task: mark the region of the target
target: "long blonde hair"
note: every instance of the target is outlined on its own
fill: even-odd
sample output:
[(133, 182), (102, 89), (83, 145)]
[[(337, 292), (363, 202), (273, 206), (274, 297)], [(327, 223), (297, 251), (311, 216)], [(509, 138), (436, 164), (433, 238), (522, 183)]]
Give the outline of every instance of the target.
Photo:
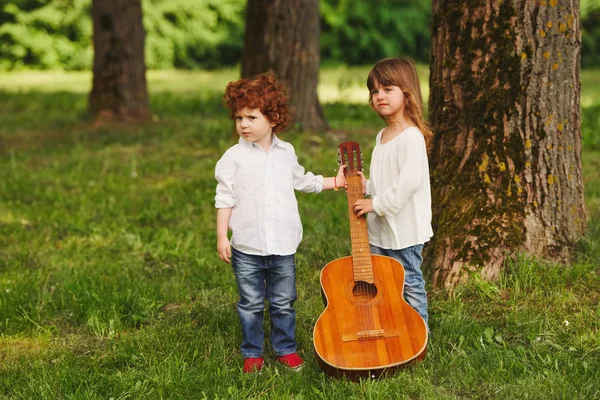
[(426, 145), (428, 148), (433, 137), (433, 133), (424, 118), (423, 111), (423, 104), (419, 80), (414, 61), (411, 58), (405, 57), (399, 58), (389, 58), (378, 61), (371, 70), (367, 79), (367, 86), (369, 90), (369, 102), (372, 107), (372, 92), (376, 83), (382, 86), (396, 86), (400, 88), (406, 98), (405, 115), (420, 129), (425, 139)]

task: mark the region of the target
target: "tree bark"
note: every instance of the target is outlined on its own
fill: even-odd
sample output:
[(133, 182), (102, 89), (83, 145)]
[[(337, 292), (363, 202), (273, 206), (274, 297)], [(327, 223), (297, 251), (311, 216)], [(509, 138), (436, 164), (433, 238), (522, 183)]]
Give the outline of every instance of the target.
[(242, 77), (247, 78), (263, 72), (274, 71), (277, 77), (288, 85), (289, 93), (290, 110), (294, 125), (300, 129), (321, 131), (326, 130), (328, 126), (322, 111), (317, 94), (320, 56), (319, 55), (320, 17), (319, 0), (248, 0), (244, 46), (242, 58)]
[(430, 80), (430, 121), (435, 135), (430, 158), (431, 166), (434, 237), (427, 250), (432, 263), (434, 285), (449, 288), (464, 280), (473, 271), (480, 271), (485, 279), (497, 279), (507, 257), (521, 251), (543, 258), (567, 262), (575, 243), (586, 231), (581, 160), (582, 141), (580, 127), (580, 37), (578, 0), (487, 0), (479, 2), (455, 0), (433, 0), (432, 19), (432, 56)]
[(107, 116), (122, 119), (146, 119), (149, 115), (149, 107), (146, 80), (146, 68), (144, 54), (144, 46), (145, 34), (142, 22), (141, 0), (92, 0), (92, 9), (94, 52), (93, 79), (93, 86), (89, 100), (89, 109), (92, 114), (97, 117)]

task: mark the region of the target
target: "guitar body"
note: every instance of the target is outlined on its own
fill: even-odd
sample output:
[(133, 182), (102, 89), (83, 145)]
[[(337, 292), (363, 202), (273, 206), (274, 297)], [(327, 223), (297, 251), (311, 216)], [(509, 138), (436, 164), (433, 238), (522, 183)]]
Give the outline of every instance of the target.
[(370, 255), (372, 267), (372, 283), (356, 279), (356, 270), (353, 266), (353, 258), (349, 256), (332, 261), (323, 268), (320, 279), (327, 307), (316, 322), (313, 339), (317, 363), (323, 371), (332, 376), (344, 376), (351, 379), (362, 377), (377, 377), (386, 372), (424, 358), (428, 337), (427, 328), (423, 319), (403, 298), (404, 276), (404, 269), (398, 261), (386, 256)]

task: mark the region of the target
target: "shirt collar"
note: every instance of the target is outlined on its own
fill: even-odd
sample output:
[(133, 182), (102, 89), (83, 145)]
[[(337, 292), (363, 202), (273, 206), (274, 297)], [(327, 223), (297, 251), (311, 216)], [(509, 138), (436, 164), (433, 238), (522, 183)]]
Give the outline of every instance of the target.
[[(246, 154), (252, 150), (253, 148), (258, 147), (257, 145), (252, 142), (247, 141), (240, 137), (239, 142), (240, 146), (244, 149)], [(277, 137), (277, 135), (273, 134), (272, 142), (271, 147), (278, 146), (282, 146), (280, 145), (284, 142)]]

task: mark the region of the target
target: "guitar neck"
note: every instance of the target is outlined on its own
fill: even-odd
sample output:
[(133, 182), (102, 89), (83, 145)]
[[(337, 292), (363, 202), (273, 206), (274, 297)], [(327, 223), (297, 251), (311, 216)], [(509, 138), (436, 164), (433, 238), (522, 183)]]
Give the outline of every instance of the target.
[(355, 281), (363, 281), (373, 283), (373, 273), (370, 249), (368, 237), (368, 232), (366, 219), (364, 215), (359, 217), (354, 213), (353, 204), (358, 200), (363, 199), (363, 195), (362, 184), (360, 176), (356, 175), (346, 177), (347, 184), (348, 210), (350, 225), (350, 229), (352, 249), (352, 256), (354, 277)]

